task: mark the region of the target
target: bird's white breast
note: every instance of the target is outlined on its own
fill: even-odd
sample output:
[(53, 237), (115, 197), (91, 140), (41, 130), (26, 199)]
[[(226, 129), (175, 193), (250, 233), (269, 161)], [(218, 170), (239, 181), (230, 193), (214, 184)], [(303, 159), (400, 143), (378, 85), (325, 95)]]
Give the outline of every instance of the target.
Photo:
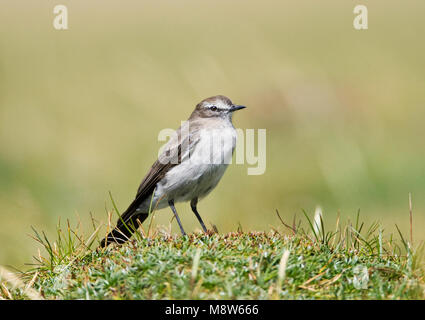
[(218, 121), (218, 122), (202, 130), (197, 130), (193, 137), (195, 141), (190, 149), (190, 153), (183, 151), (181, 163), (171, 168), (157, 184), (155, 190), (154, 199), (148, 198), (139, 206), (139, 211), (144, 212), (148, 212), (152, 201), (152, 208), (160, 209), (167, 206), (170, 199), (176, 202), (190, 201), (196, 198), (201, 199), (214, 189), (222, 177), (232, 158), (233, 151), (236, 145), (236, 141), (237, 133), (230, 121)]
[(199, 132), (199, 140), (196, 144), (194, 150), (191, 150), (189, 158), (173, 168), (167, 173), (162, 181), (158, 185), (158, 189), (162, 194), (166, 194), (168, 199), (173, 199), (176, 201), (189, 201), (197, 197), (201, 198), (207, 195), (219, 182), (231, 160), (236, 141), (236, 132), (233, 126), (225, 125), (214, 127), (210, 129), (205, 129)]

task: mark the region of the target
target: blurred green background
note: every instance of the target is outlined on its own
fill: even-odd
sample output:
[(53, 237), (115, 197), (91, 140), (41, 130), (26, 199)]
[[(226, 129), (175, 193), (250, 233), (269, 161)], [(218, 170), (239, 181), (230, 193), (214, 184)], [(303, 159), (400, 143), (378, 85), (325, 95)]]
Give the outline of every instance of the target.
[[(355, 1), (167, 1), (90, 1), (76, 0), (59, 2), (68, 6), (69, 31), (57, 31), (52, 26), (56, 1), (6, 1), (0, 2), (0, 264), (21, 267), (36, 254), (37, 243), (28, 236), (33, 226), (53, 237), (59, 217), (75, 224), (79, 215), (84, 230), (91, 230), (89, 215), (104, 223), (111, 205), (107, 191), (112, 193), (121, 211), (133, 200), (139, 182), (153, 162), (162, 143), (156, 138), (162, 128), (177, 128), (190, 114), (196, 103), (215, 94), (226, 94), (236, 103), (249, 106), (234, 117), (236, 128), (267, 128), (267, 170), (263, 176), (247, 176), (248, 165), (231, 165), (215, 191), (198, 205), (205, 222), (216, 224), (220, 232), (236, 230), (239, 221), (244, 230), (267, 230), (280, 225), (274, 210), (279, 209), (284, 219), (291, 221), (295, 212), (301, 218), (303, 208), (312, 214), (317, 204), (323, 208), (325, 224), (333, 228), (339, 210), (343, 219), (354, 219), (358, 208), (365, 222), (381, 221), (387, 231), (394, 232), (396, 222), (404, 232), (408, 231), (408, 192), (413, 194), (415, 240), (424, 239), (425, 181), (424, 145), (425, 91), (424, 1), (360, 1), (369, 8), (369, 30), (359, 31), (353, 28)], [(186, 203), (176, 206), (188, 232), (200, 228)], [(168, 226), (172, 213), (165, 208), (156, 215), (155, 224)], [(173, 221), (173, 232), (179, 232)]]

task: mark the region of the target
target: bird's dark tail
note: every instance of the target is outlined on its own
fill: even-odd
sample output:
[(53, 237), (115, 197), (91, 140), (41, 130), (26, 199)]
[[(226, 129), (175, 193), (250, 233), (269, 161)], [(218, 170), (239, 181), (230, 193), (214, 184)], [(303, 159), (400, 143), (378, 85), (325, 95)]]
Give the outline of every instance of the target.
[[(157, 160), (154, 164), (149, 172), (145, 177), (139, 187), (136, 197), (125, 212), (121, 216), (118, 220), (115, 229), (110, 232), (100, 243), (100, 247), (104, 247), (111, 243), (123, 243), (127, 241), (136, 230), (140, 223), (143, 223), (150, 214), (139, 211), (144, 201), (151, 198), (151, 206), (152, 204), (152, 196), (155, 192), (155, 186), (164, 176), (170, 167), (176, 165), (171, 163), (163, 165)], [(181, 154), (180, 145), (179, 147), (179, 151)]]
[[(138, 228), (139, 224), (144, 222), (149, 215), (146, 213), (137, 213), (129, 214), (126, 212), (118, 219), (116, 227), (100, 242), (100, 247), (104, 247), (111, 243), (116, 243), (120, 244), (124, 243), (129, 240), (132, 235), (136, 230)], [(128, 217), (126, 220), (126, 215)]]

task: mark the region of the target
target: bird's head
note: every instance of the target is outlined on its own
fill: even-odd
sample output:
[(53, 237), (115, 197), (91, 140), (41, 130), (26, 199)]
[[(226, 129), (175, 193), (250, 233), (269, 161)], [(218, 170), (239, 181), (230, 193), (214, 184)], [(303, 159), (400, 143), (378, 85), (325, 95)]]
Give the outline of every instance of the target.
[(238, 105), (234, 105), (230, 99), (222, 95), (218, 95), (203, 100), (199, 103), (197, 105), (191, 116), (192, 119), (196, 117), (203, 118), (216, 118), (231, 119), (234, 112), (241, 109), (245, 108), (245, 106)]

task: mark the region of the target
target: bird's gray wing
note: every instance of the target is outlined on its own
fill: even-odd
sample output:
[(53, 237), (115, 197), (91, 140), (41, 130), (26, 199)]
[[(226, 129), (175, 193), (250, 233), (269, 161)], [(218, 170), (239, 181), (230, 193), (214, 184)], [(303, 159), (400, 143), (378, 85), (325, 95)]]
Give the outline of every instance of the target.
[(148, 213), (138, 213), (137, 210), (146, 198), (150, 196), (153, 192), (157, 183), (163, 178), (170, 168), (175, 165), (170, 163), (168, 164), (163, 164), (157, 160), (153, 165), (148, 173), (142, 181), (135, 199), (132, 202), (125, 212), (124, 211), (118, 220), (115, 228), (107, 234), (105, 238), (100, 242), (100, 247), (104, 247), (110, 243), (123, 243), (130, 239), (131, 236), (134, 232), (138, 225), (138, 220), (141, 224), (148, 217)]
[(117, 222), (116, 226), (101, 242), (100, 246), (103, 247), (109, 243), (115, 242), (122, 243), (128, 240), (134, 231), (133, 226), (137, 228), (137, 219), (142, 223), (148, 216), (148, 213), (137, 212), (137, 210), (146, 199), (152, 195), (158, 182), (165, 176), (170, 169), (184, 161), (189, 157), (191, 152), (199, 141), (199, 135), (194, 135), (194, 132), (198, 131), (198, 126), (194, 125), (194, 130), (190, 129), (188, 120), (176, 132), (176, 133), (165, 146), (163, 151), (153, 165), (142, 181), (139, 187), (135, 198), (128, 208), (120, 217)]
[(198, 130), (187, 130), (189, 123), (187, 122), (180, 127), (180, 128), (176, 130), (176, 133), (164, 147), (163, 151), (153, 165), (142, 181), (139, 187), (135, 198), (126, 211), (122, 214), (121, 218), (125, 222), (130, 219), (132, 215), (147, 197), (151, 197), (156, 185), (166, 174), (170, 169), (178, 165), (184, 161), (189, 157), (190, 153), (199, 141), (199, 138), (193, 133)]

